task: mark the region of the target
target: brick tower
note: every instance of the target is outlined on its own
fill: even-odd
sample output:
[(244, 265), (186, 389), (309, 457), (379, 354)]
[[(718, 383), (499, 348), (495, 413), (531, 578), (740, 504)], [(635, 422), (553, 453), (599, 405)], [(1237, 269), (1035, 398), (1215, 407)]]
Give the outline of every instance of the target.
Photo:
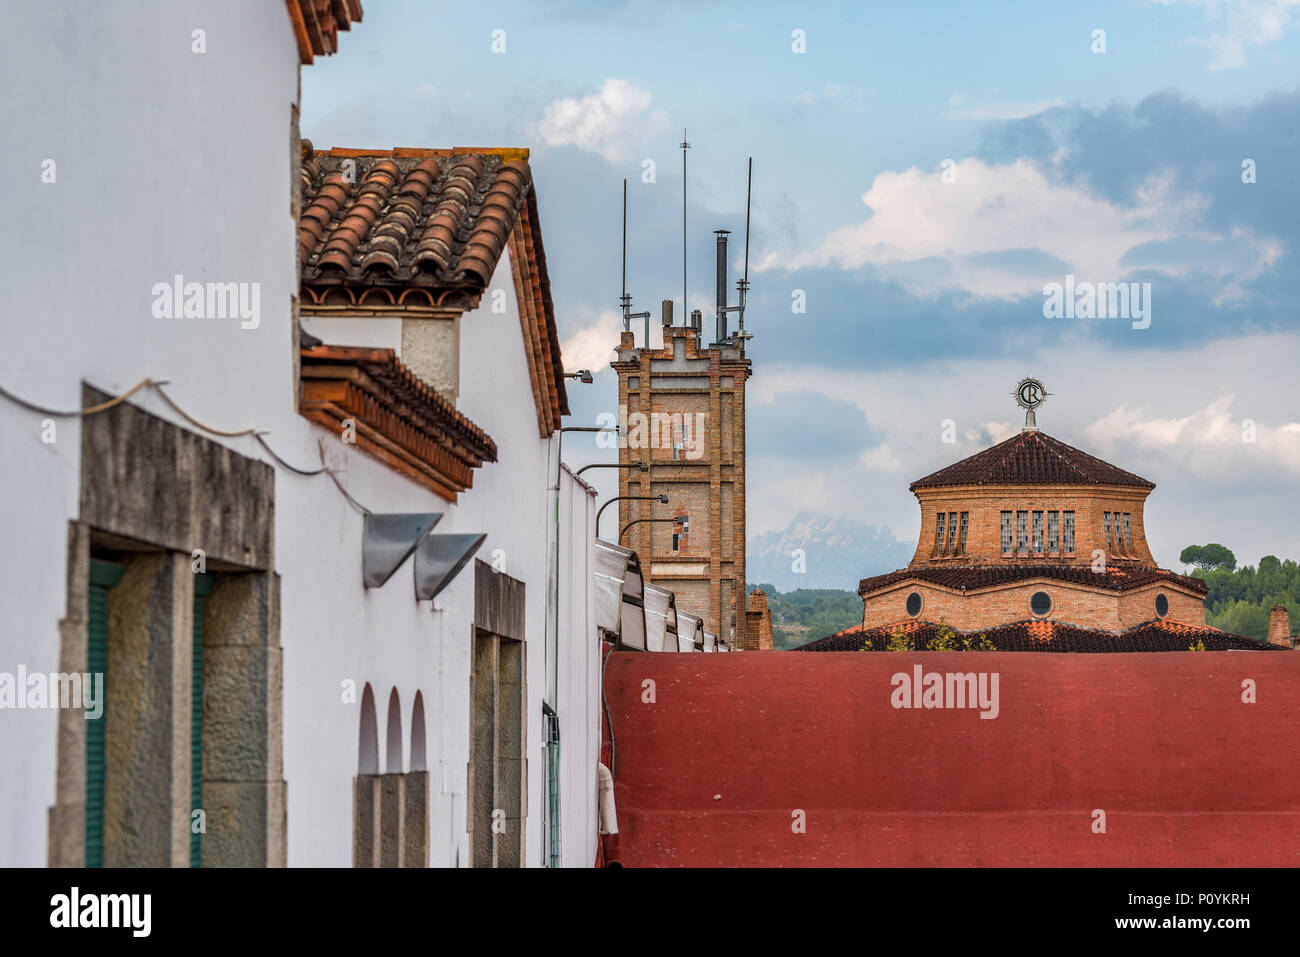
[(725, 235), (719, 235), (719, 313), (717, 341), (704, 344), (700, 311), (694, 311), (688, 324), (674, 325), (671, 301), (663, 301), (663, 348), (637, 347), (633, 331), (623, 330), (613, 367), (618, 375), (621, 465), (648, 464), (648, 470), (620, 468), (619, 496), (668, 496), (667, 504), (649, 500), (620, 501), (619, 530), (638, 519), (681, 519), (680, 524), (644, 521), (631, 527), (619, 542), (639, 553), (647, 579), (676, 593), (676, 609), (701, 617), (705, 628), (736, 650), (757, 648), (757, 635), (749, 635), (745, 599), (745, 385), (752, 366), (744, 354), (744, 332), (727, 337), (725, 321)]

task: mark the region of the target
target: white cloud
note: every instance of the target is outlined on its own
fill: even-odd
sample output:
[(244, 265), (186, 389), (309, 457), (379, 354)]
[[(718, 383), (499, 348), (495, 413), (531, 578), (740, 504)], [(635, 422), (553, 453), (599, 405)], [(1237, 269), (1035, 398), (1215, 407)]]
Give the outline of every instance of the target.
[(1211, 51), (1212, 57), (1208, 68), (1213, 71), (1239, 68), (1245, 65), (1248, 47), (1260, 48), (1281, 38), (1289, 27), (1292, 13), (1300, 4), (1300, 0), (1155, 0), (1164, 5), (1182, 4), (1202, 9), (1215, 28), (1208, 36), (1190, 38), (1190, 42), (1204, 46)]
[(417, 87), (414, 91), (416, 95), (426, 97), (433, 97), (438, 95), (438, 89), (435, 85), (428, 83), (424, 83)]
[(1203, 477), (1230, 478), (1258, 465), (1254, 458), (1260, 453), (1277, 466), (1300, 476), (1300, 423), (1291, 422), (1274, 425), (1255, 421), (1238, 409), (1236, 395), (1228, 394), (1214, 399), (1201, 408), (1181, 416), (1162, 416), (1145, 409), (1121, 405), (1084, 429), (1084, 434), (1097, 448), (1110, 450), (1125, 448), (1153, 451), (1177, 461), (1190, 471)]
[(612, 162), (625, 160), (635, 155), (636, 147), (663, 134), (668, 128), (667, 114), (662, 110), (650, 108), (651, 94), (626, 80), (607, 78), (597, 92), (585, 96), (562, 98), (546, 105), (542, 120), (535, 126), (534, 135), (546, 146), (571, 145), (599, 155)]
[[(1133, 268), (1123, 263), (1127, 253), (1145, 244), (1170, 243), (1141, 250), (1140, 266), (1176, 277), (1194, 272), (1208, 273), (1226, 282), (1256, 276), (1280, 257), (1281, 246), (1240, 230), (1227, 237), (1199, 227), (1208, 200), (1199, 194), (1178, 192), (1172, 173), (1155, 174), (1142, 183), (1126, 203), (1114, 203), (1089, 191), (1085, 186), (1055, 180), (1036, 164), (1023, 158), (1007, 165), (991, 165), (970, 157), (954, 164), (954, 182), (944, 182), (943, 169), (879, 173), (861, 199), (870, 214), (863, 222), (833, 230), (816, 250), (771, 250), (759, 258), (759, 270), (833, 266), (849, 270), (873, 267), (919, 296), (933, 297), (945, 291), (960, 290), (978, 297), (1012, 298), (1041, 293), (1044, 283), (1061, 281), (1065, 272), (1073, 272), (1080, 281), (1111, 282), (1122, 280)], [(1216, 256), (1206, 256), (1207, 245), (1220, 244)]]
[(949, 102), (949, 109), (945, 116), (952, 118), (979, 120), (1014, 120), (1023, 119), (1053, 108), (1064, 106), (1065, 102), (1059, 99), (1044, 101), (1012, 101), (991, 103), (975, 106), (961, 106), (965, 96), (959, 93), (954, 95)]
[[(761, 407), (783, 392), (811, 388), (858, 406), (880, 434), (880, 444), (853, 461), (805, 461), (796, 456), (780, 458), (774, 467), (748, 473), (752, 532), (783, 527), (799, 509), (817, 509), (891, 527), (900, 539), (914, 541), (919, 530), (916, 500), (906, 488), (911, 481), (1018, 433), (1024, 420), (1009, 393), (1021, 376), (1041, 374), (1052, 395), (1036, 417), (1042, 431), (1158, 483), (1147, 513), (1147, 531), (1158, 560), (1173, 564), (1181, 548), (1194, 541), (1223, 541), (1243, 559), (1270, 553), (1297, 557), (1293, 544), (1300, 539), (1300, 514), (1293, 506), (1295, 482), (1300, 481), (1300, 422), (1296, 422), (1293, 369), (1300, 360), (1300, 334), (1288, 333), (1209, 341), (1180, 350), (1119, 350), (1096, 341), (1065, 339), (1042, 351), (1006, 358), (926, 361), (867, 373), (860, 370), (766, 363), (748, 387), (750, 429), (763, 427)], [(1243, 419), (1255, 419), (1256, 443), (1242, 442)], [(947, 419), (956, 422), (958, 442), (942, 443)]]
[(587, 368), (597, 375), (607, 370), (619, 341), (619, 331), (621, 327), (621, 318), (615, 310), (604, 310), (592, 317), (592, 310), (585, 310), (586, 323), (561, 341), (561, 351), (566, 371), (575, 371)]

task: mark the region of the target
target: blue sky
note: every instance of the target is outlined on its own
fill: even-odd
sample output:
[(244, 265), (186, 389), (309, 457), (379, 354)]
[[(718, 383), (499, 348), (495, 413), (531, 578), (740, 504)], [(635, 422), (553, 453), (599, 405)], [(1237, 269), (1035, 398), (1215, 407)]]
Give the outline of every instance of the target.
[[(713, 228), (743, 232), (745, 158), (754, 155), (750, 379), (750, 534), (781, 527), (802, 508), (885, 525), (914, 540), (919, 516), (907, 482), (1011, 433), (1020, 418), (1008, 394), (1023, 375), (1041, 376), (1053, 394), (1038, 416), (1043, 430), (1156, 481), (1146, 524), (1158, 560), (1172, 566), (1184, 544), (1219, 540), (1250, 562), (1267, 553), (1298, 558), (1300, 451), (1298, 286), (1300, 121), (1300, 14), (1293, 0), (1088, 3), (917, 4), (557, 3), (444, 4), (367, 0), (364, 21), (342, 40), (340, 54), (303, 69), (302, 132), (319, 146), (528, 146), (567, 364), (599, 371), (595, 384), (571, 388), (575, 424), (615, 407), (614, 377), (606, 366), (618, 333), (620, 182), (629, 178), (629, 286), (640, 309), (681, 294), (681, 129), (689, 136), (689, 303), (710, 313)], [(1139, 330), (1126, 320), (1045, 319), (1043, 285), (1071, 274), (1092, 282), (1151, 282), (1151, 326)], [(571, 437), (565, 457), (578, 465), (608, 455)], [(804, 290), (807, 313), (791, 313), (793, 291)], [(945, 419), (955, 423), (956, 443), (941, 442)], [(1255, 183), (1242, 182), (1243, 161), (1254, 161)], [(494, 31), (504, 30), (505, 53), (493, 53)], [(1105, 30), (1105, 53), (1093, 52), (1097, 30)], [(792, 51), (797, 29), (807, 52)]]

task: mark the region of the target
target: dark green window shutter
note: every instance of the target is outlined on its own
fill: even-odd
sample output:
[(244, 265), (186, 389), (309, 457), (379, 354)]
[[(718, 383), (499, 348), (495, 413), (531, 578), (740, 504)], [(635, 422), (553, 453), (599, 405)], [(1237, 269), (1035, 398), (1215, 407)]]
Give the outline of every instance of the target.
[[(203, 647), (205, 599), (211, 594), (214, 580), (211, 575), (195, 575), (193, 609), (192, 704), (191, 740), (191, 812), (202, 808), (202, 783), (203, 761), (202, 739), (203, 727)], [(196, 868), (201, 866), (201, 848), (202, 834), (193, 830), (193, 818), (191, 814), (190, 865)]]
[[(89, 867), (103, 867), (103, 838), (104, 790), (106, 770), (105, 731), (107, 712), (106, 707), (97, 719), (87, 719), (86, 732), (85, 865)], [(106, 705), (108, 658), (108, 644), (109, 590), (119, 582), (125, 570), (124, 566), (91, 558), (90, 565), (88, 599), (88, 652), (87, 669), (89, 673), (101, 675), (100, 688)]]

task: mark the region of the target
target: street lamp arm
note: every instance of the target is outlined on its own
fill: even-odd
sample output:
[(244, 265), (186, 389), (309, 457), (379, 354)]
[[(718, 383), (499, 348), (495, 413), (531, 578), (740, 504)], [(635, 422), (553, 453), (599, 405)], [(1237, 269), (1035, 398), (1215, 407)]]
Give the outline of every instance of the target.
[(636, 519), (624, 526), (619, 536), (618, 543), (621, 544), (622, 539), (628, 530), (635, 525), (642, 523), (670, 523), (680, 525), (683, 520), (679, 517), (671, 518), (646, 518)]
[(595, 526), (599, 529), (601, 515), (603, 514), (604, 509), (615, 502), (629, 500), (638, 500), (657, 501), (663, 504), (668, 504), (668, 498), (666, 494), (658, 495), (645, 495), (647, 496), (633, 495), (617, 496), (610, 499), (601, 505), (597, 512)]
[(644, 462), (638, 462), (634, 463), (592, 463), (582, 467), (576, 473), (579, 477), (586, 471), (593, 468), (630, 468), (635, 469), (641, 472), (645, 472), (649, 470), (648, 464)]

